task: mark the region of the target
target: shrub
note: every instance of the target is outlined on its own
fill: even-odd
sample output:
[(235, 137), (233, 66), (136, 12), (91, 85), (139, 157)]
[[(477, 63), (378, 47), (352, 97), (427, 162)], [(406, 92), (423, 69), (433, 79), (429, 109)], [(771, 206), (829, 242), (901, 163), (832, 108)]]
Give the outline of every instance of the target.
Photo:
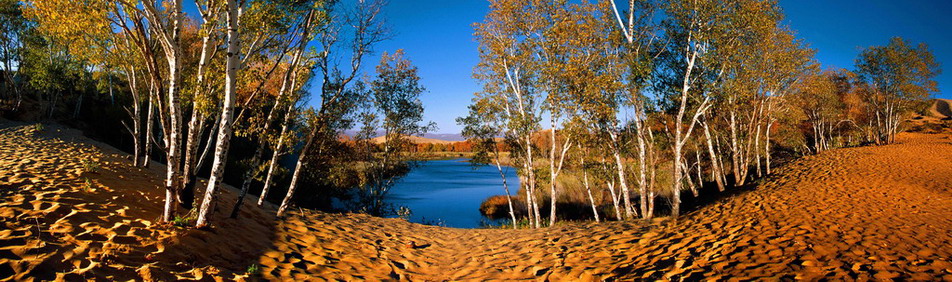
[(84, 172), (95, 172), (100, 168), (99, 163), (95, 160), (87, 158), (82, 160), (81, 163)]
[(261, 270), (259, 266), (255, 264), (251, 264), (253, 265), (248, 266), (245, 273), (246, 275), (253, 276), (260, 274)]
[[(507, 199), (505, 195), (496, 195), (488, 198), (481, 204), (480, 209), (481, 214), (491, 219), (509, 218), (509, 208)], [(517, 217), (521, 217), (526, 214), (526, 207), (524, 202), (519, 196), (512, 196), (513, 208)]]

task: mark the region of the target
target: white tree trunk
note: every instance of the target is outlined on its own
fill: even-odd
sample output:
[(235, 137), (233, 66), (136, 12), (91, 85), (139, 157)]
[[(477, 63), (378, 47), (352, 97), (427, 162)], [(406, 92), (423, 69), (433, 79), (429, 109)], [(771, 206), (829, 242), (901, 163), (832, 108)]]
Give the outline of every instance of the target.
[[(591, 190), (589, 181), (588, 176), (588, 172), (585, 166), (585, 161), (586, 155), (584, 152), (580, 158), (581, 168), (583, 172), (583, 183), (587, 193), (596, 222), (600, 222), (600, 218), (598, 212), (596, 203)], [(580, 152), (582, 152), (582, 148), (581, 144), (578, 145)]]
[(205, 118), (200, 112), (198, 102), (201, 97), (205, 75), (204, 74), (208, 59), (208, 49), (212, 47), (209, 32), (202, 39), (201, 54), (197, 71), (195, 89), (192, 102), (192, 114), (188, 125), (183, 168), (183, 192), (180, 196), (180, 201), (187, 207), (191, 206), (194, 195), (196, 157)]
[[(277, 211), (277, 216), (279, 217), (283, 216), (284, 213), (289, 205), (294, 193), (296, 189), (299, 178), (300, 173), (304, 168), (304, 159), (306, 150), (301, 150), (303, 151), (300, 154), (296, 163), (294, 172), (293, 172), (290, 184), (286, 195), (282, 201)], [(305, 144), (305, 149), (307, 148), (309, 144)], [(308, 143), (310, 143), (310, 139)]]
[(718, 187), (719, 191), (723, 192), (725, 190), (725, 186), (723, 180), (721, 166), (720, 168), (719, 156), (715, 153), (711, 134), (707, 122), (703, 122), (702, 124), (704, 128), (706, 140), (709, 156), (711, 161), (712, 169), (712, 175)]
[(499, 160), (499, 153), (496, 149), (495, 143), (494, 146), (494, 157), (493, 157), (495, 165), (500, 174), (506, 195), (509, 212), (512, 221), (511, 222), (513, 229), (518, 229), (518, 224), (517, 219), (515, 214), (511, 194), (504, 171), (502, 170), (502, 166)]
[(200, 227), (207, 225), (209, 217), (212, 211), (212, 206), (215, 202), (217, 197), (217, 190), (220, 185), (226, 162), (232, 131), (232, 122), (235, 100), (237, 72), (240, 66), (239, 48), (240, 44), (238, 30), (239, 9), (236, 0), (227, 0), (227, 32), (228, 40), (225, 83), (225, 92), (215, 154), (212, 166), (212, 171), (198, 217), (196, 225)]
[(294, 103), (289, 103), (278, 139), (277, 143), (272, 153), (272, 157), (270, 159), (265, 181), (257, 203), (258, 207), (263, 205), (273, 183), (273, 177), (275, 173), (278, 161), (282, 151), (284, 150), (285, 136), (289, 130), (291, 120), (294, 114)]
[(619, 138), (615, 132), (609, 130), (609, 135), (611, 139), (612, 149), (612, 153), (614, 158), (616, 171), (621, 188), (621, 197), (623, 202), (625, 219), (630, 219), (634, 217), (633, 213), (633, 209), (630, 198), (630, 190), (627, 184), (624, 162), (621, 156), (621, 151)]

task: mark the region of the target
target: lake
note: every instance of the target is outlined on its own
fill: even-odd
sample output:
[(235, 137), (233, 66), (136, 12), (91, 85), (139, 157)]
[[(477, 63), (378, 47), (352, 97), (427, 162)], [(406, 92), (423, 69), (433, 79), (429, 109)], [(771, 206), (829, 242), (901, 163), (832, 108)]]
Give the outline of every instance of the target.
[[(467, 228), (476, 228), (481, 226), (481, 222), (487, 222), (497, 225), (506, 221), (493, 221), (481, 215), (479, 208), (482, 202), (489, 197), (495, 195), (506, 195), (499, 172), (495, 166), (482, 166), (475, 168), (465, 159), (426, 161), (413, 168), (409, 173), (397, 182), (386, 197), (386, 201), (395, 205), (408, 207), (412, 212), (410, 222), (423, 223), (441, 221), (446, 227)], [(512, 194), (517, 192), (519, 181), (514, 168), (508, 167), (503, 167)]]

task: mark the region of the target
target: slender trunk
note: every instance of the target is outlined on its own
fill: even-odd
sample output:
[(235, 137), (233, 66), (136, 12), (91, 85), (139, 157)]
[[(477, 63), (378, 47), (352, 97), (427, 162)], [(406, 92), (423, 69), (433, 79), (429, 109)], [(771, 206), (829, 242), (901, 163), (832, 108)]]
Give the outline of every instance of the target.
[(212, 127), (208, 133), (208, 137), (205, 142), (205, 146), (200, 156), (197, 160), (197, 162), (192, 173), (196, 174), (203, 168), (205, 163), (207, 159), (208, 154), (211, 150), (212, 145), (215, 143), (214, 141), (217, 134), (220, 123), (221, 116), (218, 116), (214, 122)]
[[(154, 123), (154, 110), (155, 106), (152, 98), (154, 95), (150, 93), (147, 101), (148, 105), (146, 117), (146, 127), (144, 137), (144, 154), (141, 166), (144, 167), (149, 167), (151, 160), (151, 152), (153, 141), (154, 131), (153, 127)], [(150, 88), (150, 92), (154, 89)]]
[(771, 128), (773, 123), (769, 121), (768, 122), (765, 133), (765, 154), (766, 174), (769, 175), (771, 174), (771, 161), (770, 138), (770, 134)]
[(615, 182), (613, 178), (607, 182), (607, 187), (610, 192), (610, 194), (612, 198), (614, 210), (615, 212), (616, 220), (622, 220), (622, 213), (620, 207), (620, 203), (615, 190)]
[(531, 204), (533, 210), (534, 220), (534, 228), (540, 228), (542, 223), (541, 214), (537, 201), (535, 193), (536, 187), (535, 174), (534, 169), (532, 149), (531, 136), (532, 132), (527, 132), (525, 138), (527, 154), (526, 156), (527, 160), (527, 164), (529, 183), (529, 187), (528, 192), (530, 193), (529, 200)]
[(551, 205), (549, 226), (553, 226), (556, 220), (556, 204), (557, 198), (556, 189), (556, 180), (562, 169), (567, 151), (571, 146), (571, 140), (567, 136), (563, 142), (562, 150), (559, 155), (558, 164), (556, 165), (555, 153), (557, 152), (556, 147), (556, 139), (555, 137), (556, 133), (555, 125), (556, 121), (553, 117), (551, 121), (552, 124), (551, 131), (550, 161), (550, 201)]
[[(287, 92), (292, 92), (297, 88), (296, 83), (297, 79), (296, 68), (301, 58), (307, 43), (312, 19), (313, 11), (310, 11), (306, 17), (303, 30), (298, 47), (286, 72), (274, 104), (270, 110), (264, 125), (264, 130), (265, 134), (269, 134), (277, 111), (283, 106), (284, 99), (288, 100), (288, 107), (282, 127), (281, 135), (278, 138), (278, 144), (274, 150), (271, 157), (264, 187), (257, 203), (260, 207), (262, 204), (271, 184), (271, 179), (276, 165), (275, 164), (278, 158), (283, 145), (283, 135), (287, 132), (295, 103), (294, 99), (287, 99)], [(251, 160), (251, 170), (246, 172), (238, 198), (231, 214), (232, 219), (237, 217), (240, 206), (250, 187), (251, 182), (258, 173), (258, 169), (265, 147), (269, 142), (264, 139), (260, 139), (255, 152)], [(296, 97), (296, 95), (291, 94), (290, 97)]]
[[(166, 194), (174, 198), (180, 190), (180, 168), (181, 164), (180, 160), (181, 150), (180, 146), (181, 142), (181, 121), (182, 115), (180, 111), (180, 101), (178, 95), (178, 89), (179, 65), (177, 57), (170, 59), (170, 79), (168, 93), (169, 107), (168, 112), (170, 119), (169, 127), (166, 133), (167, 161), (166, 189), (170, 191)], [(171, 221), (175, 212), (175, 207), (167, 204), (163, 219), (165, 221)], [(175, 199), (166, 199), (167, 202), (175, 201)]]
[(645, 219), (652, 217), (648, 212), (647, 205), (647, 199), (648, 181), (647, 177), (648, 171), (648, 151), (647, 141), (645, 137), (647, 129), (644, 124), (647, 118), (645, 114), (644, 109), (641, 103), (636, 103), (635, 110), (636, 116), (634, 120), (636, 129), (636, 137), (638, 144), (638, 155), (639, 177), (638, 188), (639, 186), (639, 205), (642, 217)]
[[(682, 188), (682, 153), (682, 149), (680, 145), (676, 144), (673, 149), (673, 178), (672, 197), (671, 201), (672, 205), (672, 217), (676, 218), (679, 217), (680, 203), (680, 191)], [(680, 131), (679, 128), (676, 132), (676, 140), (681, 140)]]
[(72, 117), (74, 119), (78, 117), (80, 113), (82, 105), (82, 103), (84, 96), (84, 92), (86, 91), (81, 91), (76, 103)]
[(291, 120), (294, 113), (294, 103), (289, 103), (280, 134), (278, 137), (277, 143), (273, 151), (271, 159), (270, 159), (265, 181), (257, 203), (258, 206), (262, 206), (273, 182), (273, 177), (275, 173), (278, 161), (284, 146), (285, 140), (285, 136), (289, 129)]
[(756, 131), (754, 139), (754, 148), (756, 163), (756, 169), (757, 177), (759, 178), (763, 176), (762, 170), (761, 165), (762, 167), (761, 160), (760, 144), (761, 126), (759, 124), (755, 124), (756, 127)]
[(626, 220), (634, 217), (632, 204), (630, 198), (630, 191), (626, 179), (624, 163), (621, 157), (621, 152), (619, 137), (613, 131), (609, 131), (609, 135), (611, 139), (613, 157), (616, 165), (616, 171), (619, 183), (622, 189), (620, 197), (621, 197), (624, 205), (625, 215)]
[(299, 157), (296, 163), (294, 172), (293, 172), (290, 185), (286, 195), (282, 201), (277, 211), (277, 216), (282, 216), (289, 205), (293, 195), (297, 187), (297, 183), (299, 178), (300, 173), (304, 168), (304, 155), (302, 150), (302, 153)]
[(225, 85), (225, 92), (222, 112), (216, 149), (212, 166), (212, 171), (198, 217), (196, 225), (200, 227), (206, 225), (212, 209), (212, 204), (216, 201), (217, 195), (217, 190), (220, 185), (226, 161), (232, 130), (232, 121), (234, 109), (235, 99), (237, 72), (240, 65), (239, 48), (240, 44), (238, 30), (238, 25), (239, 9), (237, 5), (237, 0), (228, 0), (226, 17), (228, 24), (228, 40)]
[[(695, 152), (696, 161), (694, 166), (696, 171), (697, 179), (697, 185), (699, 188), (703, 188), (704, 181), (702, 173), (701, 162), (701, 151), (699, 147)], [(698, 191), (694, 189), (694, 196), (697, 197), (698, 195)]]
[(513, 229), (518, 229), (518, 224), (515, 213), (511, 195), (510, 190), (508, 186), (507, 179), (503, 170), (501, 164), (499, 160), (499, 153), (494, 144), (494, 162), (496, 167), (500, 174), (502, 181), (503, 186), (506, 193), (507, 202), (512, 225)]
[(549, 226), (554, 226), (556, 219), (556, 203), (557, 199), (556, 188), (556, 178), (558, 174), (555, 168), (556, 139), (555, 118), (550, 114), (550, 124), (551, 128), (550, 133), (550, 147), (549, 156), (550, 178), (550, 211)]
[(600, 218), (598, 212), (595, 200), (592, 193), (588, 177), (588, 171), (586, 167), (585, 160), (587, 153), (582, 151), (581, 142), (578, 146), (579, 150), (583, 153), (580, 159), (581, 168), (583, 173), (583, 183), (587, 193), (592, 209), (594, 217), (596, 222), (600, 222)]
[[(696, 50), (690, 57), (685, 54), (688, 64), (683, 79), (680, 96), (680, 105), (678, 113), (675, 120), (674, 127), (675, 136), (672, 147), (673, 157), (673, 172), (672, 176), (673, 182), (671, 204), (672, 202), (672, 217), (676, 219), (679, 217), (680, 207), (680, 191), (682, 188), (682, 148), (683, 144), (682, 137), (682, 132), (683, 118), (687, 109), (687, 102), (690, 84), (689, 83), (695, 60), (697, 56)], [(687, 139), (686, 135), (683, 139)]]
[(137, 82), (134, 71), (131, 67), (126, 72), (131, 94), (133, 99), (133, 111), (131, 114), (133, 125), (133, 133), (132, 131), (134, 146), (134, 154), (133, 165), (137, 167), (143, 166), (142, 159), (143, 150), (142, 137), (142, 118), (141, 114), (142, 102), (140, 98)]
[[(177, 0), (172, 3), (171, 15), (172, 29), (171, 38), (168, 37), (166, 57), (169, 67), (168, 105), (169, 125), (166, 134), (167, 157), (166, 196), (173, 197), (179, 193), (181, 189), (180, 175), (181, 171), (181, 133), (182, 127), (181, 123), (182, 117), (179, 93), (180, 91), (181, 61), (183, 53), (180, 44), (180, 33), (184, 19), (181, 0)], [(166, 209), (163, 215), (163, 221), (171, 221), (175, 212), (175, 206), (168, 204), (176, 200), (166, 198)]]
[(304, 146), (299, 154), (288, 190), (279, 207), (276, 213), (278, 217), (282, 216), (289, 205), (294, 193), (296, 190), (299, 179), (300, 172), (305, 168), (305, 164), (304, 159), (307, 155), (317, 133), (317, 128), (315, 127), (310, 132)]
[(740, 151), (740, 147), (738, 143), (736, 114), (735, 110), (730, 110), (730, 117), (729, 126), (731, 143), (730, 146), (731, 152), (732, 170), (734, 177), (734, 186), (742, 186), (745, 178), (742, 174), (741, 163), (742, 154)]
[(709, 156), (711, 161), (712, 169), (712, 175), (718, 187), (718, 190), (722, 192), (725, 190), (725, 185), (722, 176), (722, 171), (720, 165), (718, 154), (715, 154), (712, 138), (710, 131), (709, 126), (706, 121), (702, 123), (704, 128), (706, 140)]
[[(183, 191), (179, 195), (181, 204), (189, 210), (192, 206), (192, 201), (194, 200), (195, 170), (197, 149), (199, 145), (205, 117), (200, 111), (199, 102), (201, 98), (204, 87), (205, 70), (208, 60), (208, 50), (212, 47), (210, 35), (207, 33), (202, 39), (202, 45), (196, 77), (196, 82), (192, 102), (192, 112), (188, 127), (185, 149), (183, 169)], [(209, 25), (207, 21), (204, 25)]]

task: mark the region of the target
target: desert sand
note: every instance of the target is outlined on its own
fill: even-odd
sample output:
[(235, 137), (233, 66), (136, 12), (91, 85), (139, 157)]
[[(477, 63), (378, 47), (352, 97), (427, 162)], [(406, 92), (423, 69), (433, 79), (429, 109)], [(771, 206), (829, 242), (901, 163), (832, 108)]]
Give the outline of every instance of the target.
[[(296, 209), (285, 218), (274, 218), (274, 206), (257, 208), (248, 199), (239, 220), (224, 218), (235, 197), (234, 188), (223, 189), (222, 208), (215, 213), (211, 230), (200, 230), (158, 223), (164, 195), (162, 184), (163, 167), (155, 162), (148, 170), (132, 167), (127, 155), (63, 127), (49, 125), (36, 134), (31, 126), (0, 123), (0, 239), (0, 280), (58, 279), (157, 280), (192, 279), (245, 279), (249, 265), (261, 266), (257, 277), (266, 279), (325, 280), (472, 280), (501, 279), (600, 280), (732, 278), (749, 279), (895, 279), (952, 281), (952, 142), (950, 135), (902, 133), (894, 145), (833, 150), (791, 162), (752, 189), (734, 191), (689, 212), (676, 222), (665, 218), (647, 222), (570, 223), (537, 230), (470, 230), (435, 227), (358, 214), (333, 214)], [(82, 160), (93, 160), (100, 166), (95, 172), (85, 171)]]

